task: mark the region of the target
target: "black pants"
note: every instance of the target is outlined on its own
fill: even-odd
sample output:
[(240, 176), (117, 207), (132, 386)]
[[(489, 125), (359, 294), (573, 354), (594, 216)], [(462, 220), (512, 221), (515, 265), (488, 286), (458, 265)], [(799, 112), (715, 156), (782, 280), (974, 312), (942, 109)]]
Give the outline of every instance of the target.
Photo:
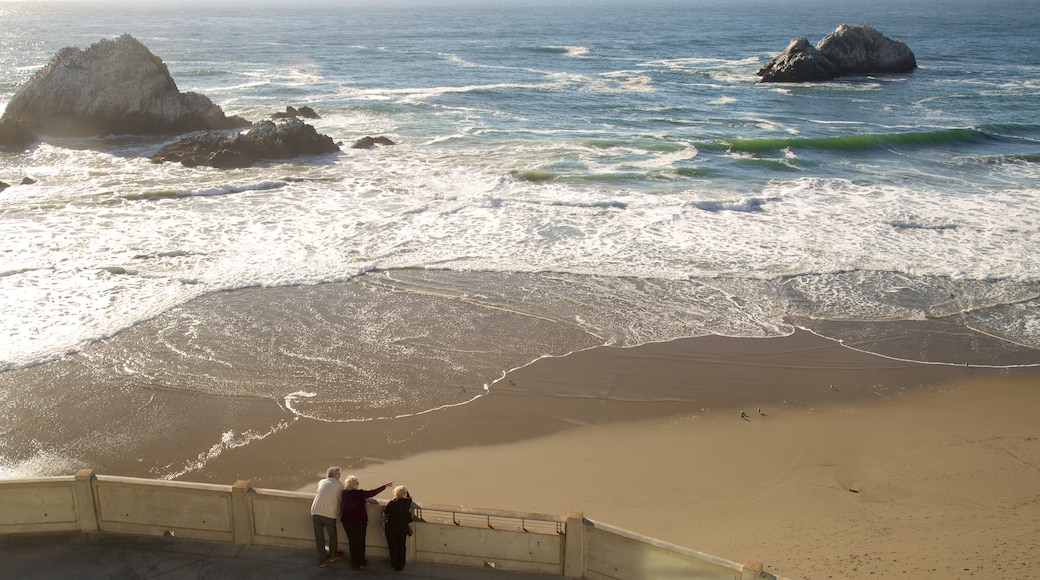
[(406, 552), (407, 528), (403, 530), (393, 530), (388, 527), (385, 531), (385, 535), (389, 551), (390, 561), (391, 565), (394, 570), (403, 570), (405, 564)]
[[(329, 555), (334, 554), (338, 549), (338, 536), (337, 523), (336, 519), (313, 514), (312, 516), (316, 546), (319, 556), (319, 561), (326, 559)], [(325, 549), (325, 536), (327, 532), (328, 538), (329, 553)]]
[(351, 567), (354, 569), (358, 569), (362, 566), (366, 565), (365, 550), (367, 522), (362, 524), (343, 524), (347, 537), (350, 555)]

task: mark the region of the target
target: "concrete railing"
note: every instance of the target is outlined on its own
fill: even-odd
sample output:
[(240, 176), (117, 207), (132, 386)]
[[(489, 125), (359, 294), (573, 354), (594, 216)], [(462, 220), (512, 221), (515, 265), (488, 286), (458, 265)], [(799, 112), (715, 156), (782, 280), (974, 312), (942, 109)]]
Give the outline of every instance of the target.
[[(43, 532), (94, 531), (170, 536), (223, 542), (315, 550), (313, 528), (309, 510), (312, 494), (252, 488), (245, 480), (231, 486), (98, 475), (91, 470), (81, 470), (73, 476), (26, 479), (0, 480), (0, 534)], [(563, 517), (423, 504), (417, 510), (422, 519), (413, 525), (414, 533), (407, 544), (407, 559), (414, 561), (490, 567), (574, 578), (625, 580), (636, 578), (749, 580), (753, 578), (776, 578), (755, 562), (740, 564), (656, 540), (584, 518), (581, 512), (572, 512)], [(381, 501), (369, 503), (368, 551), (374, 557), (389, 557), (381, 527)]]

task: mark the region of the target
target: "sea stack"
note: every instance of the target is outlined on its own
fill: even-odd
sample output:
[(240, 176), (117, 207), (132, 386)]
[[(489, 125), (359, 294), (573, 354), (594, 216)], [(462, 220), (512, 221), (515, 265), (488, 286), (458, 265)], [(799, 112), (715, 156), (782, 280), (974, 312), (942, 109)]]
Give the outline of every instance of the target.
[(782, 53), (760, 68), (757, 74), (762, 77), (761, 82), (806, 82), (828, 80), (847, 75), (885, 73), (903, 73), (913, 71), (917, 66), (914, 54), (905, 43), (888, 38), (870, 26), (841, 24), (813, 48), (804, 37), (795, 38)]
[(0, 120), (7, 122), (19, 122), (36, 134), (59, 136), (103, 136), (111, 134), (168, 135), (206, 129), (231, 129), (249, 126), (249, 122), (239, 117), (228, 116), (207, 97), (193, 92), (180, 93), (165, 64), (132, 36), (125, 34), (113, 40), (101, 40), (84, 50), (74, 47), (63, 48), (14, 95)]

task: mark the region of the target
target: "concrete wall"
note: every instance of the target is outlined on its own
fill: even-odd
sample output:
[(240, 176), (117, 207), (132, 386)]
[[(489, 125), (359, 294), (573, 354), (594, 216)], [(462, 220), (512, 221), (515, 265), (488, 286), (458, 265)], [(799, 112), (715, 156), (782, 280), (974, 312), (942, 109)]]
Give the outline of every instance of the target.
[(584, 520), (584, 533), (586, 537), (587, 562), (583, 577), (592, 580), (623, 580), (635, 578), (674, 579), (719, 579), (742, 580), (770, 576), (760, 576), (761, 565), (743, 565), (692, 550), (682, 548), (591, 520)]
[[(229, 486), (97, 475), (91, 470), (82, 470), (74, 476), (0, 481), (0, 534), (70, 531), (98, 531), (181, 537), (225, 542), (315, 550), (313, 530), (309, 509), (312, 497), (309, 493), (254, 489), (244, 480)], [(635, 534), (584, 518), (579, 511), (560, 517), (423, 504), (421, 510), (424, 521), (416, 522), (407, 549), (408, 560), (499, 568), (594, 580), (629, 580), (634, 578), (748, 580), (755, 578), (776, 578), (756, 563), (739, 564)], [(368, 554), (377, 559), (388, 555), (381, 527), (382, 503), (371, 502), (369, 507)]]
[(481, 567), (487, 565), (506, 570), (518, 570), (558, 575), (562, 575), (564, 558), (563, 539), (560, 535), (537, 534), (506, 530), (443, 525), (415, 524), (417, 529), (414, 536), (415, 542), (416, 560)]
[(76, 531), (80, 529), (78, 524), (74, 494), (73, 477), (54, 477), (29, 480), (14, 480), (0, 481), (0, 533)]
[(98, 530), (149, 535), (163, 534), (196, 539), (231, 542), (233, 538), (232, 522), (235, 515), (231, 508), (231, 486), (140, 479), (109, 476), (97, 476), (94, 486)]

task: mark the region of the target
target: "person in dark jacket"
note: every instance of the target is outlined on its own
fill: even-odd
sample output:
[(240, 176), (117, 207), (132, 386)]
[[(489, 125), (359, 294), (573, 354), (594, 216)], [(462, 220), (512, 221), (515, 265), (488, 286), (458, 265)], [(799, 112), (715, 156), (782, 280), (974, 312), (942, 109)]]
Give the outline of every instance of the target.
[(341, 520), (347, 536), (352, 570), (363, 570), (367, 565), (367, 560), (365, 556), (366, 542), (366, 535), (368, 520), (366, 504), (368, 499), (378, 494), (388, 487), (393, 485), (392, 481), (372, 490), (365, 490), (359, 489), (359, 479), (355, 476), (350, 474), (345, 481), (345, 488), (342, 493), (341, 508)]
[(405, 565), (406, 549), (406, 539), (411, 533), (410, 524), (413, 520), (411, 509), (412, 505), (412, 498), (405, 486), (397, 486), (393, 491), (394, 499), (390, 500), (384, 508), (384, 531), (389, 551), (391, 567), (397, 571), (402, 571)]

